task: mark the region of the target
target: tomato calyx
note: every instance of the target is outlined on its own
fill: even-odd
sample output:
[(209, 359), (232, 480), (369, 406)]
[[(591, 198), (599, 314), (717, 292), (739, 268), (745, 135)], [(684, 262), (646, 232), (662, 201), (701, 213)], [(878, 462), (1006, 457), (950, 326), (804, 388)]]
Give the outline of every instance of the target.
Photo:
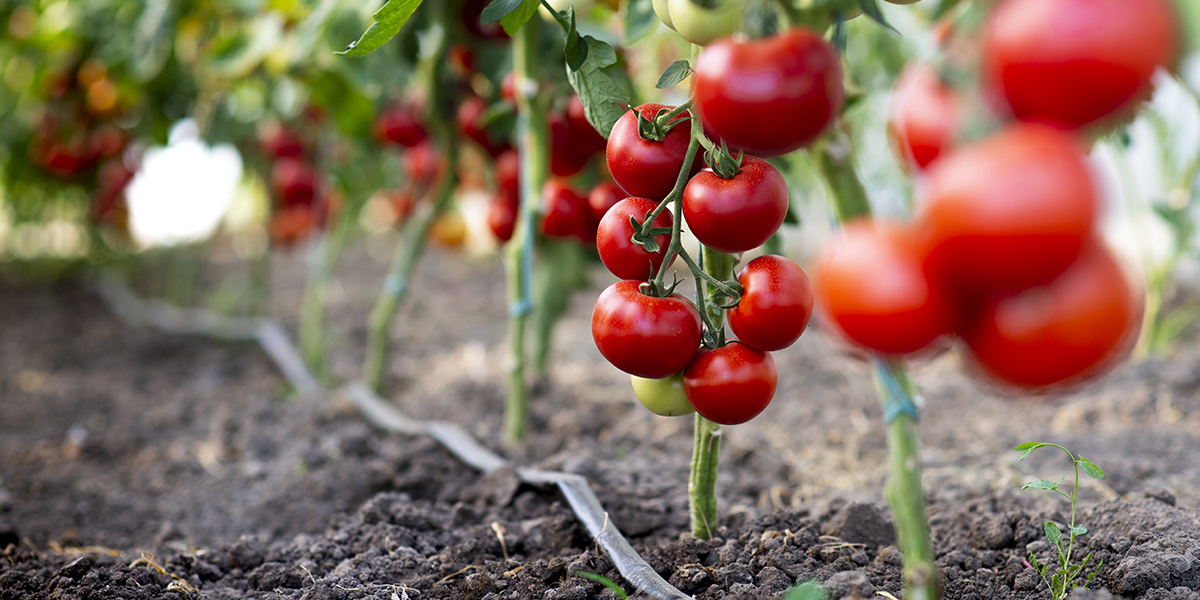
[(724, 140), (722, 140), (719, 148), (705, 137), (701, 135), (700, 142), (705, 148), (705, 162), (713, 171), (716, 175), (725, 180), (733, 179), (741, 170), (745, 153), (739, 149), (736, 157), (733, 156)]
[(654, 119), (649, 119), (639, 111), (637, 132), (640, 138), (646, 141), (660, 143), (664, 141), (668, 133), (676, 126), (687, 123), (692, 117), (677, 118), (682, 114), (688, 111), (691, 105), (690, 101), (673, 108), (662, 108), (656, 114)]

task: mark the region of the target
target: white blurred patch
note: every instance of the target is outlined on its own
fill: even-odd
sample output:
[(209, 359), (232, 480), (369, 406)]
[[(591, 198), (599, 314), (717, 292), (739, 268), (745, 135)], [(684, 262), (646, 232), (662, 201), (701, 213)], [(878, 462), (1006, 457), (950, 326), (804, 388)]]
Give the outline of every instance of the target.
[(195, 122), (188, 120), (179, 122), (172, 130), (167, 148), (154, 148), (146, 150), (141, 169), (130, 184), (127, 192), (130, 231), (136, 241), (144, 247), (175, 245), (200, 241), (213, 233), (232, 204), (242, 175), (242, 159), (236, 149), (228, 143), (210, 147), (198, 138)]

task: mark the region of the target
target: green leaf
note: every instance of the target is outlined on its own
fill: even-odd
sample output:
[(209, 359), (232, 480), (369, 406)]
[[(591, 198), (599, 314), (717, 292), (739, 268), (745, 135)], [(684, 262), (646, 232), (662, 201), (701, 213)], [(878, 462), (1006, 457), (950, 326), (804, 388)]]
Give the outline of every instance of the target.
[(616, 53), (610, 45), (587, 35), (584, 39), (589, 49), (585, 60), (577, 70), (567, 69), (568, 78), (584, 106), (587, 119), (594, 128), (606, 137), (618, 119), (625, 113), (629, 98), (625, 91), (616, 84), (602, 69), (616, 63)]
[(1031, 450), (1039, 447), (1043, 444), (1036, 442), (1028, 442), (1018, 445), (1013, 449), (1017, 451), (1022, 451)]
[(1081, 457), (1076, 463), (1086, 474), (1093, 478), (1100, 479), (1104, 477), (1104, 471), (1098, 466), (1088, 459)]
[(1044, 531), (1051, 544), (1058, 545), (1063, 536), (1062, 532), (1054, 522), (1050, 521), (1046, 521), (1044, 524)]
[(658, 89), (668, 89), (678, 84), (693, 73), (687, 60), (676, 60), (669, 65), (662, 73), (655, 86)]
[(389, 0), (386, 4), (373, 14), (374, 23), (363, 33), (359, 40), (352, 43), (343, 51), (336, 54), (353, 57), (363, 56), (375, 50), (391, 39), (403, 28), (417, 8), (421, 5), (423, 0)]
[(826, 600), (830, 594), (814, 580), (810, 579), (793, 587), (783, 598), (783, 600)]
[(1059, 483), (1046, 480), (1043, 479), (1027, 483), (1021, 488), (1024, 489), (1058, 490), (1057, 489)]
[(878, 0), (858, 0), (859, 7), (867, 17), (881, 25), (899, 36), (899, 33), (886, 19), (879, 4)]
[(623, 41), (625, 45), (630, 45), (646, 37), (656, 29), (660, 21), (654, 12), (652, 0), (625, 0), (623, 8)]
[(516, 34), (518, 30), (526, 24), (537, 12), (539, 5), (539, 0), (523, 0), (519, 7), (506, 15), (499, 20), (502, 27), (507, 34), (511, 36)]
[(1181, 28), (1184, 34), (1184, 45), (1194, 50), (1200, 49), (1200, 3), (1195, 2), (1195, 0), (1175, 0), (1180, 14)]
[(581, 37), (576, 28), (576, 21), (573, 7), (569, 5), (566, 14), (567, 26), (564, 30), (565, 37), (564, 54), (569, 71), (578, 71), (586, 61), (589, 50), (589, 43)]
[(493, 23), (508, 15), (525, 3), (525, 0), (492, 0), (482, 12), (480, 16), (480, 21), (484, 24)]
[(1089, 531), (1085, 526), (1078, 525), (1070, 527), (1071, 533), (1076, 536), (1080, 536), (1085, 534)]
[(622, 600), (628, 600), (628, 596), (620, 586), (611, 580), (599, 574), (588, 572), (577, 571), (576, 574), (582, 577), (595, 581), (604, 585), (615, 592)]

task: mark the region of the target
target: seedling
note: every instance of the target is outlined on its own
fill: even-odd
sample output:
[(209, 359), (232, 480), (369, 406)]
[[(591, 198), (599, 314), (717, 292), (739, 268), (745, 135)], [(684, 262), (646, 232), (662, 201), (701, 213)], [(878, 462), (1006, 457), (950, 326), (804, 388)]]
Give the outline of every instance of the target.
[(1067, 536), (1054, 521), (1045, 521), (1044, 528), (1047, 538), (1055, 548), (1058, 560), (1057, 570), (1051, 571), (1052, 564), (1038, 562), (1035, 555), (1030, 552), (1030, 560), (1051, 591), (1053, 600), (1064, 600), (1077, 581), (1087, 572), (1082, 587), (1088, 587), (1103, 565), (1102, 560), (1088, 573), (1093, 554), (1089, 553), (1079, 564), (1072, 564), (1075, 538), (1088, 532), (1087, 528), (1076, 522), (1077, 495), (1079, 487), (1079, 475), (1081, 468), (1090, 478), (1103, 479), (1104, 471), (1088, 459), (1073, 454), (1063, 446), (1051, 443), (1027, 442), (1013, 448), (1023, 453), (1019, 460), (1024, 460), (1033, 450), (1044, 447), (1057, 447), (1069, 456), (1074, 466), (1074, 481), (1069, 493), (1058, 488), (1065, 477), (1056, 482), (1041, 479), (1027, 483), (1021, 489), (1047, 490), (1061, 495), (1069, 501), (1071, 507), (1070, 522), (1067, 526)]
[(617, 583), (601, 575), (594, 573), (581, 571), (576, 573), (578, 575), (602, 584), (612, 590), (623, 600), (628, 600), (628, 595)]
[(783, 600), (827, 600), (829, 593), (818, 583), (814, 580), (810, 579), (790, 589), (787, 594), (783, 597)]

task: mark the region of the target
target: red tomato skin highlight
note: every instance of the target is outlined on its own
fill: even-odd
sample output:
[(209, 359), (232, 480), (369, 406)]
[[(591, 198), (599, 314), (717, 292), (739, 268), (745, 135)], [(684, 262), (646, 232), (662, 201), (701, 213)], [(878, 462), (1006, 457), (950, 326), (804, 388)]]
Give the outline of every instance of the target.
[[(596, 235), (598, 253), (602, 262), (609, 271), (621, 279), (645, 281), (653, 277), (663, 262), (670, 242), (670, 234), (655, 235), (660, 248), (658, 252), (652, 253), (632, 242), (633, 228), (630, 223), (631, 216), (644, 223), (647, 213), (655, 209), (658, 203), (645, 198), (631, 197), (620, 201), (609, 210), (600, 222)], [(665, 209), (654, 221), (654, 226), (670, 228), (672, 224), (672, 215), (669, 209)]]
[(778, 229), (785, 219), (788, 205), (788, 191), (786, 183), (779, 171), (760, 157), (743, 156), (742, 168), (734, 178), (726, 180), (720, 177), (710, 168), (703, 169), (690, 180), (684, 190), (682, 201), (684, 217), (690, 231), (705, 245), (722, 252), (736, 253), (754, 249), (766, 242)]
[(701, 340), (702, 322), (697, 308), (687, 299), (678, 293), (662, 299), (645, 295), (639, 291), (639, 281), (618, 281), (605, 289), (597, 299), (591, 321), (593, 337), (599, 351), (613, 365), (624, 372), (646, 378), (662, 378), (682, 371), (696, 354)]
[(810, 280), (799, 265), (784, 257), (772, 255), (764, 255), (751, 260), (739, 274), (737, 280), (744, 290), (739, 304), (726, 313), (732, 333), (743, 343), (758, 350), (769, 351), (781, 350), (795, 343), (807, 327), (813, 311), (814, 293)]
[(698, 414), (711, 421), (723, 425), (735, 425), (747, 422), (762, 412), (773, 398), (777, 384), (777, 372), (773, 358), (769, 353), (751, 348), (739, 342), (735, 341), (714, 349), (702, 348), (683, 372), (683, 386), (685, 394)]

